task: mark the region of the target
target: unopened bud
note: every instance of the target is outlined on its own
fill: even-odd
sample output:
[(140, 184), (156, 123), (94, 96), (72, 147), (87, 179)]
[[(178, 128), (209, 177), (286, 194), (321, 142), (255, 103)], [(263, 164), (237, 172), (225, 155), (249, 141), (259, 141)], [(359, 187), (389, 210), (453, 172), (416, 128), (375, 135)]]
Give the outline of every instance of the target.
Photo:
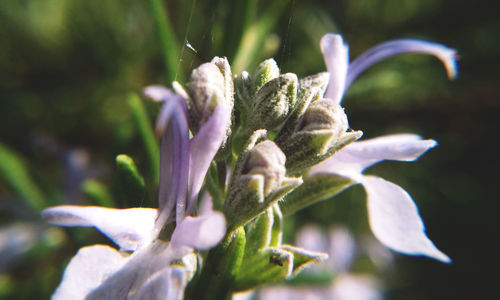
[(300, 174), (306, 169), (330, 156), (337, 150), (360, 137), (362, 132), (347, 132), (348, 126), (347, 118), (342, 107), (334, 101), (330, 99), (324, 98), (311, 103), (301, 118), (293, 134), (286, 139), (279, 139), (278, 144), (287, 156), (287, 162), (286, 166), (289, 174)]
[(243, 225), (263, 212), (271, 205), (280, 199), (290, 191), (301, 183), (301, 179), (291, 178), (286, 178), (286, 167), (285, 169), (286, 158), (284, 154), (274, 142), (265, 140), (258, 143), (250, 145), (240, 156), (237, 162), (224, 207), (224, 213), (227, 219), (229, 226), (238, 226)]
[(255, 95), (249, 115), (248, 122), (249, 127), (254, 130), (256, 129), (263, 128), (270, 130), (282, 124), (286, 119), (295, 106), (298, 82), (296, 74), (291, 73), (281, 74), (278, 78), (273, 79), (269, 81), (257, 91), (257, 94)]
[(264, 196), (266, 196), (272, 191), (278, 187), (280, 187), (282, 181), (285, 176), (286, 172), (285, 164), (286, 160), (285, 154), (281, 151), (277, 145), (271, 141), (267, 140), (256, 145), (252, 150), (243, 171), (244, 174), (264, 176)]
[(276, 78), (280, 75), (280, 71), (278, 65), (274, 59), (268, 59), (259, 64), (259, 65), (255, 71), (252, 75), (253, 82), (255, 91), (257, 91), (267, 83), (271, 80)]
[(188, 105), (190, 120), (190, 127), (195, 133), (199, 130), (200, 126), (206, 122), (210, 117), (214, 110), (220, 103), (224, 102), (232, 108), (233, 104), (233, 88), (231, 72), (226, 58), (215, 57), (210, 63), (204, 63), (192, 71), (190, 81), (186, 84), (187, 93), (189, 94)]

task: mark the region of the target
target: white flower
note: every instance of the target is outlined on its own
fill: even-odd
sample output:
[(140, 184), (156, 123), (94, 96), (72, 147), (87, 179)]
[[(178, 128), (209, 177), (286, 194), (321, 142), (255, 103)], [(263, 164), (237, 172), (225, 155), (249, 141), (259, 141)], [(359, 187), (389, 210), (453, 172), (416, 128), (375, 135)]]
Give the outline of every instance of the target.
[[(53, 207), (43, 211), (42, 215), (48, 223), (60, 226), (93, 226), (114, 241), (120, 248), (120, 252), (108, 246), (96, 245), (82, 248), (70, 262), (64, 273), (63, 280), (53, 295), (53, 299), (181, 299), (189, 276), (194, 270), (186, 260), (185, 266), (171, 266), (171, 261), (185, 257), (195, 249), (205, 250), (217, 245), (226, 232), (224, 215), (211, 209), (211, 200), (207, 197), (199, 217), (191, 217), (202, 183), (211, 161), (217, 152), (223, 140), (230, 115), (229, 107), (222, 104), (217, 107), (210, 118), (201, 127), (195, 137), (190, 140), (188, 131), (186, 105), (183, 98), (166, 90), (157, 89), (165, 103), (158, 119), (158, 127), (162, 134), (159, 200), (159, 209), (145, 208), (113, 209), (100, 207), (62, 206)], [(168, 242), (161, 239), (160, 234), (165, 225), (175, 220), (177, 224)], [(128, 251), (134, 252), (127, 256)]]
[[(309, 175), (324, 173), (348, 178), (363, 185), (367, 194), (369, 219), (371, 228), (376, 237), (389, 248), (399, 252), (411, 255), (425, 255), (447, 263), (451, 262), (450, 258), (435, 247), (425, 234), (425, 229), (417, 208), (409, 194), (403, 189), (397, 185), (375, 176), (366, 176), (362, 174), (365, 169), (383, 160), (413, 161), (428, 150), (438, 144), (433, 140), (423, 140), (418, 135), (410, 134), (400, 134), (381, 137), (364, 141), (355, 142), (345, 147), (326, 160), (311, 168)], [(402, 39), (385, 42), (367, 51), (349, 65), (348, 50), (340, 35), (328, 34), (321, 39), (321, 47), (330, 77), (330, 81), (325, 96), (340, 103), (346, 90), (357, 76), (373, 64), (385, 58), (404, 53), (413, 52), (431, 54), (439, 58), (445, 66), (450, 78), (456, 77), (455, 51), (442, 45), (414, 39)]]

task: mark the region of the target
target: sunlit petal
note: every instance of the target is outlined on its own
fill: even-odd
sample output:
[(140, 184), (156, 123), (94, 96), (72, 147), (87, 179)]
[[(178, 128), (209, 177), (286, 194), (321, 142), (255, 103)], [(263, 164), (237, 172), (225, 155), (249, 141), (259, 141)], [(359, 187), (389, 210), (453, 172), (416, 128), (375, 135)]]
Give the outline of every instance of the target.
[(138, 298), (142, 299), (157, 300), (162, 300), (166, 299), (173, 300), (178, 300), (183, 299), (184, 291), (187, 280), (186, 270), (183, 268), (175, 267), (171, 267), (151, 277), (144, 285), (138, 293)]
[(163, 101), (168, 98), (172, 97), (175, 95), (173, 91), (161, 85), (152, 85), (145, 88), (144, 88), (143, 92), (145, 96), (153, 100), (158, 102)]
[(424, 226), (415, 204), (409, 194), (400, 187), (381, 178), (370, 176), (365, 176), (362, 182), (367, 194), (369, 220), (371, 228), (374, 234), (383, 244), (392, 249), (399, 252), (411, 255), (422, 255), (434, 258), (443, 262), (447, 263), (451, 262), (450, 258), (436, 248), (426, 235)]
[(176, 227), (171, 239), (171, 247), (187, 246), (202, 250), (208, 249), (218, 244), (225, 234), (226, 230), (226, 224), (225, 219), (222, 213), (216, 211), (197, 217), (186, 217), (183, 222)]
[(348, 47), (344, 43), (341, 35), (333, 34), (327, 34), (322, 37), (320, 44), (321, 50), (322, 51), (327, 69), (330, 75), (330, 80), (324, 97), (334, 100), (336, 103), (340, 103), (344, 92), (349, 60), (348, 55)]
[(159, 216), (157, 222), (157, 229), (162, 228), (166, 221), (172, 214), (174, 206), (176, 207), (176, 217), (180, 223), (183, 218), (185, 213), (190, 159), (189, 140), (189, 130), (188, 132), (186, 105), (183, 99), (179, 95), (166, 99), (161, 113), (157, 121), (157, 128), (164, 128), (161, 142), (160, 163), (159, 205)]
[(444, 65), (450, 79), (455, 78), (457, 73), (456, 58), (456, 51), (443, 45), (422, 40), (416, 39), (397, 39), (382, 43), (366, 51), (352, 62), (349, 66), (345, 83), (345, 89), (347, 89), (350, 85), (361, 73), (374, 64), (380, 61), (393, 56), (406, 53), (422, 53), (436, 56)]
[(109, 208), (88, 206), (56, 206), (42, 211), (42, 217), (50, 224), (60, 226), (91, 226), (95, 227), (104, 234), (125, 250), (134, 250), (150, 242), (154, 237), (152, 237), (155, 220), (157, 216), (157, 210), (150, 208), (113, 209)]
[(209, 166), (222, 143), (226, 135), (227, 126), (230, 121), (231, 114), (229, 105), (221, 102), (215, 109), (208, 121), (203, 124), (197, 134), (191, 141), (191, 170), (190, 174), (191, 180), (191, 184), (188, 208), (187, 209), (187, 214), (191, 213), (196, 203), (196, 200)]
[(423, 140), (420, 136), (412, 134), (395, 134), (352, 143), (339, 151), (330, 158), (319, 164), (311, 168), (310, 174), (323, 173), (331, 173), (350, 178), (357, 181), (361, 181), (359, 175), (367, 168), (378, 162), (385, 160), (408, 161), (413, 161), (417, 159), (424, 153), (438, 144), (433, 140)]
[(71, 260), (64, 273), (62, 281), (53, 295), (51, 299), (58, 300), (73, 299), (77, 300), (81, 299), (85, 299), (88, 294), (102, 283), (109, 275), (114, 273), (126, 263), (127, 259), (122, 257), (116, 250), (107, 246), (99, 245), (81, 248), (75, 256)]

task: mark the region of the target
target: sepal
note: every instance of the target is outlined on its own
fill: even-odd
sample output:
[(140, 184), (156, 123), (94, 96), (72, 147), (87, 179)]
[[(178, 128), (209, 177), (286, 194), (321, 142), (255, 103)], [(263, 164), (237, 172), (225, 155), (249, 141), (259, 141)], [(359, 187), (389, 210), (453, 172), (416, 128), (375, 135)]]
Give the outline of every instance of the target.
[(284, 245), (280, 247), (283, 250), (289, 252), (293, 254), (293, 269), (291, 277), (293, 277), (300, 273), (304, 268), (314, 263), (317, 263), (325, 260), (328, 258), (328, 254), (320, 252), (311, 251), (289, 245)]
[(299, 210), (311, 205), (322, 200), (325, 200), (339, 193), (350, 186), (357, 183), (349, 178), (327, 174), (316, 174), (316, 175), (305, 177), (303, 184), (298, 187), (286, 196), (283, 201), (279, 201), (280, 208), (284, 215), (289, 215), (294, 213)]
[(235, 280), (233, 291), (242, 291), (254, 288), (263, 284), (270, 284), (280, 282), (289, 278), (293, 271), (293, 264), (294, 258), (292, 253), (284, 250), (269, 248), (264, 250), (259, 251), (253, 255), (245, 257)]
[(262, 87), (268, 82), (274, 79), (279, 77), (280, 73), (279, 67), (274, 59), (268, 59), (259, 64), (259, 65), (252, 75), (253, 86), (255, 91), (258, 91)]

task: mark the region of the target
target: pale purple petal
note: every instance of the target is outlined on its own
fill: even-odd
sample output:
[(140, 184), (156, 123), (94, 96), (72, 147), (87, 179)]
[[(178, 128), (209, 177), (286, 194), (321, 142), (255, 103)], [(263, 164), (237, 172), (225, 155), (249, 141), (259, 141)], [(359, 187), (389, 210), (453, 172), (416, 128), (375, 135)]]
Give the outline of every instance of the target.
[(154, 275), (148, 280), (137, 294), (139, 299), (158, 300), (162, 300), (166, 299), (171, 300), (179, 300), (183, 299), (184, 291), (187, 281), (187, 273), (184, 268), (176, 267), (170, 267)]
[(155, 101), (159, 102), (171, 97), (175, 95), (173, 91), (161, 85), (152, 85), (145, 88), (144, 88), (143, 92), (145, 96)]
[(189, 136), (187, 121), (187, 109), (183, 98), (177, 95), (166, 100), (157, 122), (157, 128), (163, 129), (160, 153), (160, 173), (159, 196), (159, 216), (157, 222), (157, 230), (161, 229), (167, 220), (171, 216), (174, 206), (176, 206), (176, 219), (180, 223), (185, 216), (190, 159)]
[(153, 230), (157, 213), (157, 209), (147, 208), (113, 209), (109, 208), (88, 206), (56, 206), (42, 211), (42, 217), (50, 224), (60, 226), (91, 226), (95, 227), (104, 234), (125, 250), (134, 250), (149, 243), (154, 239)]
[(322, 51), (327, 69), (330, 75), (330, 80), (324, 97), (331, 99), (339, 103), (341, 102), (346, 84), (345, 83), (349, 63), (348, 52), (348, 47), (344, 43), (341, 35), (333, 34), (327, 34), (322, 37), (320, 44), (321, 50)]
[(360, 174), (367, 168), (378, 162), (385, 160), (408, 161), (413, 161), (419, 158), (424, 153), (438, 144), (433, 140), (423, 140), (420, 136), (412, 134), (395, 134), (362, 141), (355, 142), (345, 147), (328, 159), (312, 167), (309, 174), (326, 173), (335, 174), (346, 177), (359, 182), (361, 179)]
[(365, 176), (362, 182), (367, 194), (369, 220), (371, 228), (375, 236), (386, 246), (394, 250), (405, 254), (414, 255), (424, 255), (441, 261), (447, 263), (451, 262), (450, 258), (436, 248), (426, 235), (424, 226), (415, 204), (410, 196), (405, 190), (398, 186), (381, 178), (372, 176)]
[(54, 300), (77, 299), (85, 299), (88, 294), (102, 283), (107, 277), (115, 272), (119, 269), (126, 263), (127, 259), (121, 256), (122, 255), (111, 247), (100, 245), (81, 248), (75, 256), (71, 260), (65, 271), (61, 282), (52, 297)]
[(382, 43), (366, 51), (352, 62), (349, 66), (345, 83), (345, 89), (347, 89), (350, 85), (361, 73), (374, 64), (380, 61), (393, 56), (406, 53), (422, 53), (436, 56), (444, 65), (450, 79), (455, 78), (457, 73), (456, 58), (456, 51), (443, 45), (422, 40), (416, 39), (397, 39)]
[(208, 249), (218, 244), (224, 236), (226, 231), (226, 223), (223, 214), (214, 210), (213, 212), (199, 217), (186, 217), (175, 229), (171, 239), (171, 246), (176, 247), (187, 246), (202, 250)]
[(226, 135), (227, 127), (231, 117), (231, 113), (229, 105), (221, 102), (215, 109), (208, 121), (203, 124), (197, 134), (191, 141), (191, 167), (190, 176), (191, 182), (188, 208), (187, 209), (187, 214), (191, 214), (193, 210), (204, 179), (211, 162), (218, 151)]

